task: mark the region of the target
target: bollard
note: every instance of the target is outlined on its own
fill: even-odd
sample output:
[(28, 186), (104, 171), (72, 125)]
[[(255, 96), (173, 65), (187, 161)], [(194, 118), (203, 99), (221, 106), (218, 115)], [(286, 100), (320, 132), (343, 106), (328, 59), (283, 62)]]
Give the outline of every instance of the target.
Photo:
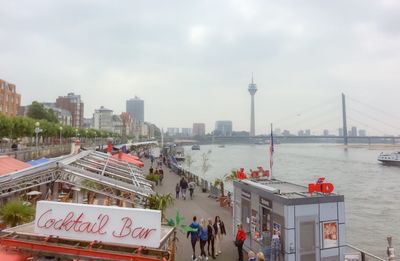
[(388, 261), (394, 261), (395, 259), (395, 254), (394, 247), (392, 247), (392, 237), (390, 236), (387, 237), (388, 244), (387, 251)]

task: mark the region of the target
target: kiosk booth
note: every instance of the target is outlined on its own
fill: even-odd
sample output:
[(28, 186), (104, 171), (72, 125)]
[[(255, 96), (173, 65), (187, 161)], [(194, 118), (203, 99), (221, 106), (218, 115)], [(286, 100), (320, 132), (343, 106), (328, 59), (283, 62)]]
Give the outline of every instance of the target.
[(292, 261), (343, 261), (346, 247), (345, 238), (345, 217), (344, 196), (331, 193), (326, 193), (325, 188), (331, 186), (333, 191), (333, 185), (329, 183), (323, 183), (323, 179), (314, 184), (309, 184), (309, 188), (302, 186), (274, 179), (261, 178), (257, 179), (247, 179), (234, 182), (233, 232), (236, 234), (238, 224), (242, 224), (247, 233), (244, 249), (248, 251), (263, 252), (267, 260)]

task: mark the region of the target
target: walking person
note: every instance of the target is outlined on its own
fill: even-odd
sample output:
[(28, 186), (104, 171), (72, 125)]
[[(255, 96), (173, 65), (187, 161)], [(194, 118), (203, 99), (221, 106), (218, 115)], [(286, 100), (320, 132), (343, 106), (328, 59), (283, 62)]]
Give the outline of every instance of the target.
[(193, 180), (194, 179), (191, 179), (188, 185), (189, 187), (190, 197), (191, 201), (193, 199), (193, 195), (196, 184), (195, 183)]
[(265, 261), (265, 257), (263, 253), (262, 252), (258, 252), (256, 256), (256, 261)]
[(206, 254), (205, 250), (205, 246), (208, 240), (208, 229), (207, 224), (205, 219), (201, 219), (199, 231), (200, 245), (201, 253), (200, 255), (203, 259), (208, 260), (208, 256)]
[(279, 260), (280, 244), (280, 237), (277, 231), (275, 229), (273, 232), (271, 244), (271, 261), (275, 261)]
[(239, 223), (237, 232), (236, 236), (236, 240), (235, 243), (238, 249), (238, 259), (239, 261), (243, 261), (243, 246), (244, 242), (246, 239), (246, 233), (244, 229), (242, 224), (240, 224)]
[(215, 221), (213, 225), (215, 233), (215, 255), (217, 256), (222, 253), (221, 248), (221, 246), (223, 235), (226, 235), (226, 230), (223, 222), (218, 215), (215, 218)]
[[(209, 257), (210, 255), (213, 259), (217, 258), (215, 256), (215, 233), (211, 218), (209, 218), (208, 221), (207, 229), (208, 231), (208, 242), (207, 247)], [(210, 245), (211, 247), (211, 254), (210, 253)]]
[(164, 172), (162, 168), (163, 167), (160, 167), (159, 172), (160, 185), (162, 185), (162, 183), (164, 176)]
[(187, 232), (187, 238), (188, 238), (190, 234), (191, 238), (191, 243), (193, 252), (192, 259), (193, 260), (197, 260), (196, 256), (195, 251), (196, 244), (199, 238), (198, 236), (199, 232), (199, 228), (200, 228), (199, 224), (197, 221), (197, 217), (195, 216), (194, 215), (192, 223), (189, 225), (194, 231)]
[(176, 199), (179, 199), (180, 189), (180, 185), (181, 184), (177, 183), (175, 188), (176, 192)]
[(186, 200), (186, 192), (188, 187), (188, 183), (185, 178), (186, 177), (182, 177), (181, 182), (180, 180), (180, 184), (181, 194), (183, 199)]

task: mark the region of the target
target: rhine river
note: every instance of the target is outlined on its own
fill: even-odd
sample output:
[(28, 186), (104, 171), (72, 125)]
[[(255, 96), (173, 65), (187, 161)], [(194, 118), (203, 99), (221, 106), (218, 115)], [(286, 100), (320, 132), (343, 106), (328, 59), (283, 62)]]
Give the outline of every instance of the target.
[[(377, 160), (378, 154), (382, 151), (390, 151), (394, 149), (369, 149), (365, 147), (356, 147), (345, 150), (342, 145), (322, 144), (279, 144), (275, 146), (273, 173), (275, 178), (305, 186), (316, 181), (318, 177), (325, 177), (326, 181), (334, 184), (336, 193), (344, 195), (346, 208), (346, 233), (347, 243), (354, 245), (381, 257), (386, 257), (387, 236), (392, 234), (396, 251), (400, 250), (400, 190), (400, 167), (382, 165)], [(210, 160), (211, 167), (206, 175), (206, 179), (212, 181), (218, 177), (222, 177), (233, 169), (245, 168), (247, 174), (250, 169), (254, 169), (258, 166), (263, 166), (266, 170), (269, 165), (269, 154), (268, 145), (228, 145), (224, 148), (220, 148), (216, 145), (202, 145), (200, 151), (192, 151), (190, 147), (185, 147), (185, 154), (191, 154), (195, 161), (190, 168), (193, 173), (201, 174), (201, 155), (211, 149)], [(227, 184), (227, 189), (232, 188), (232, 184)]]

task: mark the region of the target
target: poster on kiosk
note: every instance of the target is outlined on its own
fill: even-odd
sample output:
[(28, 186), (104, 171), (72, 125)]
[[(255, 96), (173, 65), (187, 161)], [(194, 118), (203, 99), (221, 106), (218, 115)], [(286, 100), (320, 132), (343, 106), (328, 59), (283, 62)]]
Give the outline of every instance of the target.
[(100, 241), (107, 243), (131, 246), (142, 246), (158, 248), (160, 244), (161, 232), (161, 211), (157, 210), (126, 208), (110, 206), (104, 206), (44, 201), (38, 201), (36, 209), (36, 214), (34, 228), (35, 233), (43, 235), (60, 236), (58, 237), (82, 241)]

